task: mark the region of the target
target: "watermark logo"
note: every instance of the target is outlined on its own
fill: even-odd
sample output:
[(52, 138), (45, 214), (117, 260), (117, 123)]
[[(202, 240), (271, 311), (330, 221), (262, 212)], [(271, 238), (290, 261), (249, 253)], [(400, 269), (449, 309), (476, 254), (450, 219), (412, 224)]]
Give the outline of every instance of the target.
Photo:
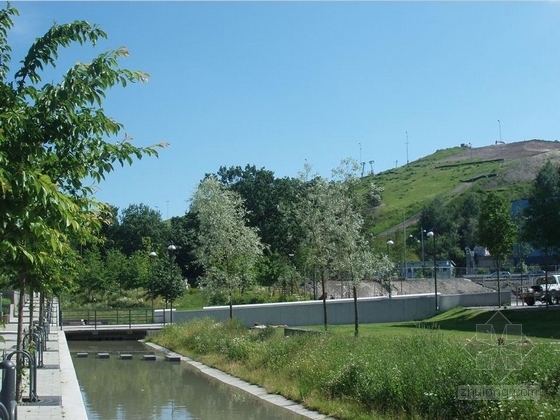
[(540, 388), (535, 385), (460, 385), (457, 389), (457, 396), (459, 400), (507, 400), (534, 400), (539, 398), (540, 394)]
[(475, 359), (477, 367), (485, 371), (494, 377), (498, 382), (502, 382), (511, 372), (521, 368), (523, 361), (532, 350), (533, 346), (532, 342), (522, 333), (522, 324), (512, 324), (499, 310), (484, 324), (477, 324), (476, 329), (476, 334), (465, 344), (464, 348), (469, 355)]
[[(524, 360), (533, 348), (533, 343), (523, 334), (521, 324), (513, 324), (498, 310), (485, 324), (476, 324), (476, 334), (462, 347), (476, 362), (477, 368), (483, 370), (498, 382), (503, 382), (510, 373), (521, 368)], [(458, 387), (458, 399), (489, 399), (493, 400), (506, 399), (533, 399), (538, 397), (538, 389), (529, 386), (505, 385), (466, 385)]]

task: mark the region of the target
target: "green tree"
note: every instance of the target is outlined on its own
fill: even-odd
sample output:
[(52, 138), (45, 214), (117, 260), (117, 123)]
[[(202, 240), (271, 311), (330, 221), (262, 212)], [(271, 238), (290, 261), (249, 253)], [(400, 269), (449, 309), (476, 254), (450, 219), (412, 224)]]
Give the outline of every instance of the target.
[(150, 296), (156, 297), (159, 296), (164, 300), (166, 310), (170, 304), (173, 310), (173, 302), (185, 293), (186, 287), (182, 279), (181, 271), (175, 260), (175, 253), (169, 255), (168, 249), (162, 249), (158, 257), (151, 261), (152, 266), (151, 269), (152, 270), (149, 289), (150, 291)]
[(511, 254), (516, 240), (517, 230), (512, 218), (509, 201), (501, 195), (495, 192), (490, 191), (483, 200), (479, 218), (477, 235), (478, 243), (487, 248), (492, 258), (497, 273), (498, 293), (498, 306), (501, 307), (501, 295), (500, 278), (499, 274), (503, 263)]
[(427, 231), (434, 230), (438, 235), (438, 239), (436, 243), (436, 259), (451, 259), (464, 258), (464, 250), (460, 248), (460, 236), (458, 231), (459, 221), (459, 217), (450, 205), (440, 196), (438, 196), (422, 209), (416, 231), (422, 228)]
[(326, 301), (327, 297), (326, 284), (332, 270), (332, 266), (336, 253), (336, 232), (337, 214), (333, 205), (336, 195), (334, 189), (328, 181), (316, 175), (311, 176), (311, 166), (306, 164), (303, 171), (300, 175), (301, 182), (305, 185), (297, 200), (292, 204), (291, 211), (302, 233), (301, 249), (298, 253), (305, 265), (314, 277), (318, 276), (321, 282), (322, 292), (324, 327), (327, 331), (328, 323)]
[(333, 171), (334, 182), (330, 186), (334, 193), (331, 205), (336, 215), (336, 224), (331, 227), (335, 229), (334, 237), (336, 241), (334, 260), (334, 267), (339, 273), (339, 278), (348, 277), (352, 285), (354, 305), (355, 337), (359, 336), (359, 315), (357, 297), (357, 287), (363, 280), (365, 276), (373, 271), (373, 255), (367, 247), (367, 242), (363, 237), (363, 219), (356, 209), (353, 192), (359, 181), (358, 172), (360, 167), (358, 161), (347, 159), (342, 161), (341, 166)]
[(360, 183), (359, 172), (359, 163), (352, 159), (348, 158), (342, 160), (341, 165), (333, 171), (333, 178), (334, 182), (329, 185), (334, 195), (331, 204), (336, 217), (333, 227), (334, 231), (335, 244), (334, 265), (334, 272), (338, 271), (338, 278), (348, 278), (352, 286), (354, 305), (355, 337), (359, 336), (359, 314), (357, 298), (357, 286), (368, 276), (373, 277), (376, 273), (389, 271), (392, 266), (388, 258), (379, 257), (372, 252), (364, 236), (364, 219), (357, 209), (359, 203), (355, 201), (356, 191)]
[(96, 299), (96, 294), (105, 294), (110, 290), (110, 286), (105, 276), (105, 262), (102, 258), (99, 249), (96, 247), (92, 247), (85, 251), (78, 266), (77, 290), (81, 293), (85, 294), (87, 301), (91, 302)]
[(223, 186), (213, 177), (206, 177), (200, 184), (192, 199), (191, 210), (195, 213), (199, 223), (196, 253), (198, 263), (205, 269), (203, 281), (204, 287), (212, 291), (221, 291), (225, 289), (228, 296), (230, 309), (230, 319), (233, 319), (232, 298), (233, 291), (237, 288), (243, 289), (250, 287), (255, 276), (257, 259), (262, 255), (264, 248), (260, 240), (257, 229), (247, 225), (247, 212), (239, 195)]
[(160, 212), (151, 208), (143, 203), (138, 204), (132, 204), (125, 208), (121, 213), (118, 222), (112, 232), (112, 240), (116, 245), (125, 255), (130, 256), (135, 252), (143, 248), (144, 241), (149, 240), (155, 247), (167, 245), (170, 239), (170, 232), (169, 225), (162, 220)]
[(526, 241), (535, 249), (541, 253), (546, 271), (546, 276), (548, 276), (549, 264), (552, 258), (558, 255), (560, 248), (560, 205), (560, 168), (547, 161), (539, 171), (532, 185), (527, 206), (524, 212), (524, 217), (521, 237)]
[(199, 227), (198, 219), (192, 211), (188, 211), (184, 216), (178, 217), (174, 217), (170, 219), (171, 242), (177, 246), (176, 255), (176, 262), (181, 268), (183, 278), (186, 278), (191, 286), (195, 287), (197, 284), (197, 279), (203, 276), (203, 269), (196, 261), (195, 251), (197, 244), (197, 234)]
[(539, 171), (533, 183), (527, 206), (524, 211), (523, 238), (542, 254), (544, 261), (546, 267), (552, 256), (558, 253), (560, 233), (560, 181), (559, 168), (555, 166), (548, 160)]
[(297, 179), (287, 178), (278, 179), (274, 177), (274, 173), (263, 168), (258, 169), (253, 165), (247, 165), (244, 169), (239, 166), (227, 168), (221, 166), (217, 174), (218, 181), (240, 195), (247, 210), (248, 225), (258, 229), (263, 243), (267, 245), (267, 249), (272, 253), (276, 252), (286, 256), (296, 248), (298, 235), (293, 233), (294, 226), (282, 211), (283, 203), (291, 202), (295, 197), (299, 183)]
[[(59, 49), (75, 43), (94, 43), (107, 36), (102, 30), (83, 21), (53, 26), (32, 44), (19, 69), (12, 73), (9, 67), (11, 49), (6, 36), (18, 11), (9, 4), (0, 13), (0, 194), (0, 248), (6, 268), (17, 274), (17, 281), (20, 291), (17, 350), (22, 349), (24, 294), (30, 278), (49, 271), (65, 253), (71, 252), (72, 244), (94, 239), (94, 234), (99, 228), (107, 207), (93, 198), (93, 189), (89, 180), (99, 182), (112, 170), (115, 163), (132, 163), (133, 158), (156, 154), (156, 148), (139, 148), (132, 145), (126, 135), (123, 140), (113, 143), (107, 140), (119, 134), (124, 126), (105, 115), (101, 106), (106, 90), (118, 85), (147, 80), (147, 75), (142, 72), (119, 69), (119, 60), (129, 55), (125, 47), (98, 55), (89, 63), (77, 63), (63, 75), (60, 82), (42, 83), (41, 72), (47, 66), (55, 66)], [(21, 375), (18, 375), (18, 400), (21, 396)]]
[(480, 192), (467, 192), (465, 195), (460, 197), (457, 204), (454, 207), (454, 212), (456, 216), (457, 223), (460, 234), (460, 247), (463, 251), (466, 247), (473, 248), (476, 244), (476, 237), (477, 225), (480, 212)]

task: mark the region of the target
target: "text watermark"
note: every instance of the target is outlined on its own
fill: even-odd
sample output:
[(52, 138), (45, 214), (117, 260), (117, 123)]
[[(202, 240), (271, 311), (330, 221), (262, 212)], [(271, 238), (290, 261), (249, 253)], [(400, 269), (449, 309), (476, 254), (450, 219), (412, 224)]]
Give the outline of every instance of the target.
[(504, 400), (508, 399), (513, 400), (535, 400), (539, 398), (540, 394), (540, 390), (538, 386), (522, 385), (460, 385), (457, 389), (457, 396), (459, 400)]

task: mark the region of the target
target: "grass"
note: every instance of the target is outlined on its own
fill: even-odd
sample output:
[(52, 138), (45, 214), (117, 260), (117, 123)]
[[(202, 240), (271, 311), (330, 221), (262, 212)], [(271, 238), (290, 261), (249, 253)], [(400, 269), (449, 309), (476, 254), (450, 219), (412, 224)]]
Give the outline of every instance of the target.
[(194, 288), (190, 287), (184, 295), (179, 298), (174, 303), (174, 308), (185, 310), (195, 310), (202, 309), (206, 304), (206, 299), (202, 292), (198, 288)]
[[(491, 189), (498, 189), (507, 195), (509, 199), (514, 200), (525, 198), (531, 183), (524, 181), (514, 180), (501, 176), (520, 163), (518, 159), (501, 162), (466, 157), (459, 161), (452, 162), (448, 159), (465, 152), (465, 148), (455, 147), (450, 149), (439, 150), (430, 155), (402, 166), (382, 172), (364, 177), (361, 185), (358, 189), (358, 194), (363, 195), (367, 194), (369, 182), (373, 182), (384, 189), (382, 205), (376, 208), (374, 212), (366, 217), (367, 225), (375, 237), (374, 242), (379, 249), (383, 249), (386, 239), (382, 234), (387, 231), (403, 223), (403, 218), (407, 219), (419, 214), (423, 208), (438, 196), (442, 196), (445, 201), (452, 201), (462, 195), (465, 191), (473, 186), (482, 190)], [(464, 181), (476, 179), (476, 182), (466, 183)], [(491, 178), (483, 178), (489, 175), (498, 175)]]
[[(437, 329), (446, 339), (462, 341), (472, 338), (477, 330), (477, 325), (486, 324), (496, 312), (483, 309), (470, 309), (459, 307), (420, 322), (416, 321), (396, 323), (376, 324), (361, 324), (359, 331), (361, 337), (397, 336), (408, 335), (412, 331), (419, 329)], [(558, 323), (560, 319), (560, 307), (551, 306), (548, 310), (544, 308), (531, 308), (502, 310), (501, 314), (512, 324), (521, 325), (523, 335), (539, 342), (555, 342), (560, 340), (560, 327)], [(328, 327), (328, 331), (333, 334), (350, 335), (354, 334), (354, 325), (337, 325)], [(493, 324), (496, 330), (500, 328), (500, 334), (507, 322), (494, 320)], [(324, 326), (309, 326), (304, 328), (315, 330), (323, 330)]]
[[(559, 409), (560, 365), (556, 360), (556, 348), (547, 328), (539, 327), (537, 323), (546, 324), (555, 318), (553, 312), (512, 311), (508, 313), (516, 322), (533, 327), (538, 344), (504, 344), (514, 357), (522, 357), (523, 363), (510, 372), (507, 362), (479, 366), (477, 356), (487, 343), (471, 343), (477, 324), (488, 322), (491, 312), (458, 308), (419, 323), (380, 324), (362, 325), (360, 338), (353, 337), (353, 326), (329, 327), (329, 333), (284, 337), (281, 328), (248, 329), (237, 321), (218, 323), (207, 319), (169, 326), (160, 334), (150, 339), (165, 347), (184, 354), (266, 388), (336, 418), (354, 420), (383, 418), (448, 419), (506, 419), (557, 418)], [(540, 400), (516, 400), (460, 400), (457, 396), (457, 386), (471, 384), (529, 386), (539, 388)], [(491, 350), (502, 350), (495, 342)]]

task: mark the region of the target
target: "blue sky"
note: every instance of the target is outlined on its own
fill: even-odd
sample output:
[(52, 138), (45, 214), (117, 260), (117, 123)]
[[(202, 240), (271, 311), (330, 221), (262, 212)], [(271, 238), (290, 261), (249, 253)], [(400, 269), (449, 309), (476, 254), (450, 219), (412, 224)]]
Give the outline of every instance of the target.
[(413, 161), (436, 151), (470, 142), (473, 147), (490, 146), (501, 137), (505, 143), (532, 139), (557, 140), (560, 136), (560, 3), (546, 2), (98, 2), (11, 2), (21, 12), (10, 35), (13, 70), (36, 37), (44, 34), (51, 24), (83, 19), (100, 25), (109, 38), (96, 46), (73, 47), (61, 53), (57, 69), (47, 71), (44, 82), (56, 81), (75, 61), (88, 61), (101, 52), (125, 45), (132, 55), (121, 63), (123, 67), (150, 73), (150, 82), (111, 90), (103, 106), (107, 114), (122, 122), (135, 144), (145, 146), (165, 140), (171, 144), (158, 158), (145, 158), (130, 167), (118, 168), (101, 185), (97, 197), (122, 209), (131, 204), (145, 204), (160, 211), (163, 218), (185, 214), (194, 189), (206, 173), (214, 173), (221, 167), (253, 165), (273, 171), (277, 177), (296, 177), (307, 159), (317, 173), (327, 177), (343, 158), (352, 157), (379, 172)]

